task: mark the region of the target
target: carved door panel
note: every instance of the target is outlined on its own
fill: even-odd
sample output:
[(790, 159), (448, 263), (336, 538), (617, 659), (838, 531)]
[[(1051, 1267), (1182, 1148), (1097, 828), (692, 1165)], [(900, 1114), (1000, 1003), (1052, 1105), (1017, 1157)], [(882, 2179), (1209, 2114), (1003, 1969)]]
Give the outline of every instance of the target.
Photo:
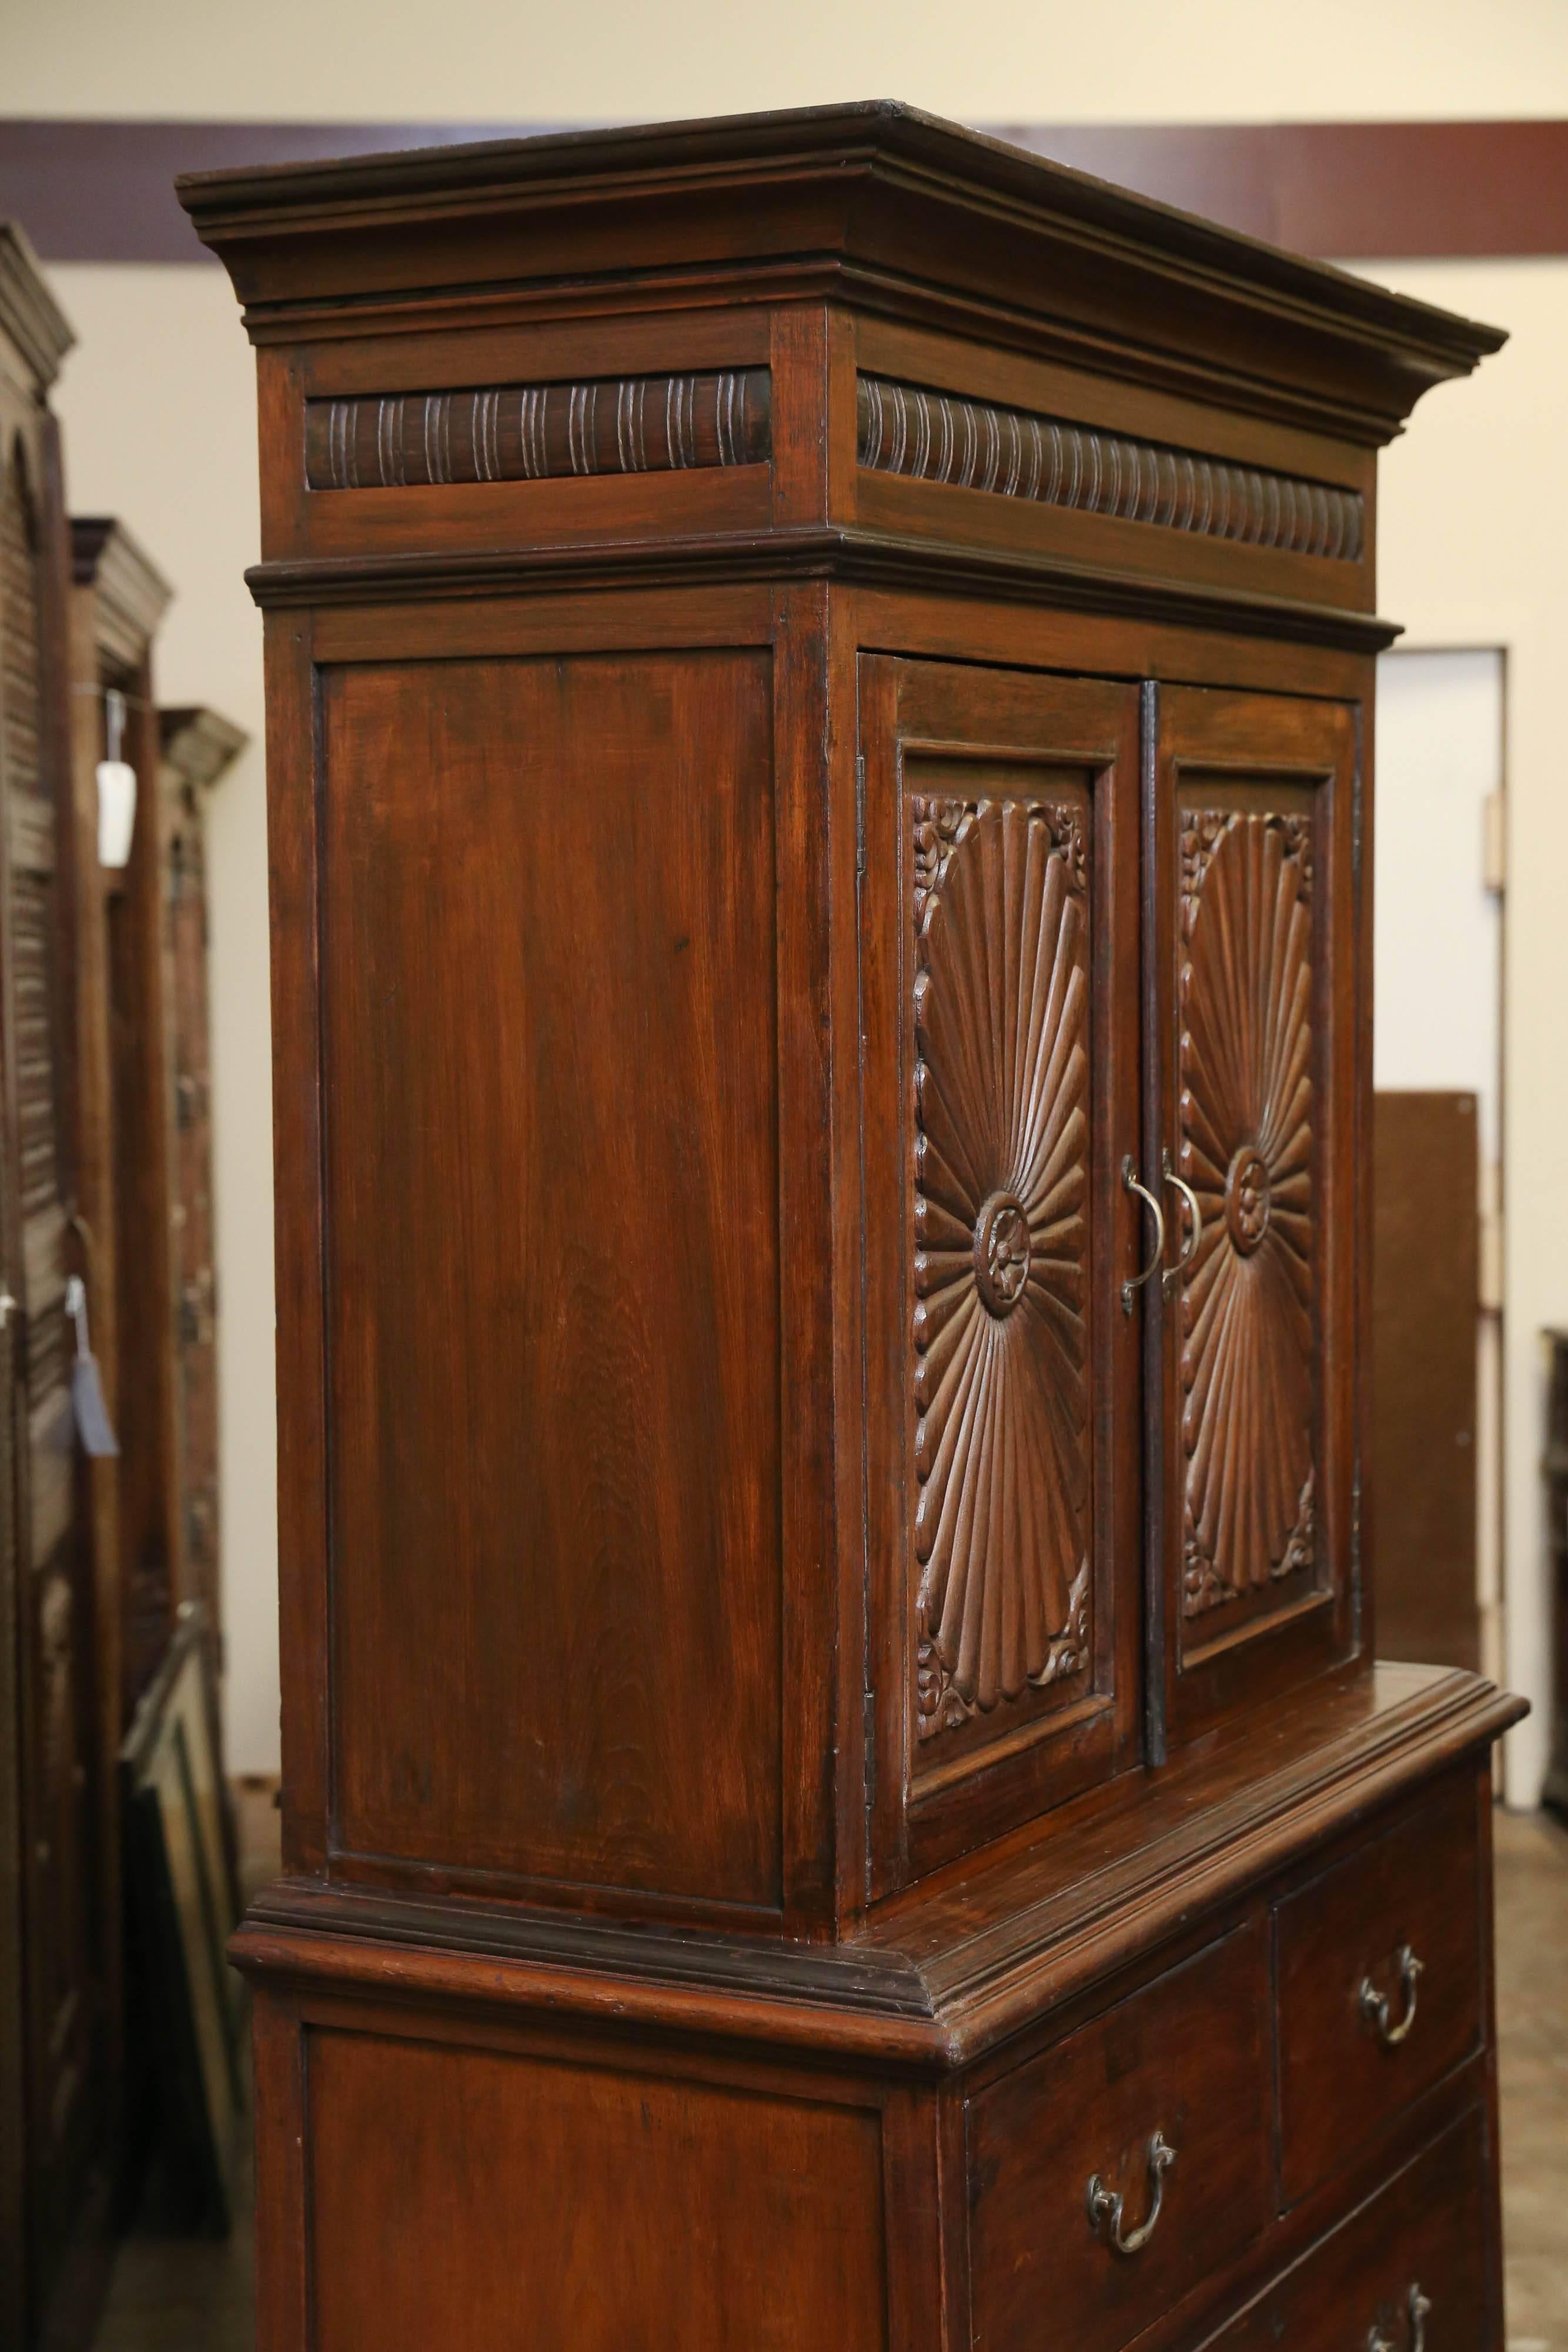
[(1358, 1332), (1354, 1257), (1364, 1203), (1360, 1182), (1359, 787), (1354, 712), (1343, 704), (1167, 689), (1157, 695), (1146, 931), (1154, 1012), (1147, 1181), (1159, 1181), (1171, 1223), (1166, 1274), (1148, 1290), (1147, 1331), (1156, 1557), (1150, 1680), (1154, 1751), (1349, 1653), (1354, 1639), (1358, 1559), (1356, 1459)]
[(859, 677), (864, 844), (861, 934), (871, 1673), (871, 1891), (877, 1893), (1107, 1775), (1128, 1757), (1137, 1725), (1137, 1327), (1117, 1297), (1142, 1236), (1113, 1172), (1136, 1139), (1136, 691), (1126, 687), (938, 665), (864, 660)]

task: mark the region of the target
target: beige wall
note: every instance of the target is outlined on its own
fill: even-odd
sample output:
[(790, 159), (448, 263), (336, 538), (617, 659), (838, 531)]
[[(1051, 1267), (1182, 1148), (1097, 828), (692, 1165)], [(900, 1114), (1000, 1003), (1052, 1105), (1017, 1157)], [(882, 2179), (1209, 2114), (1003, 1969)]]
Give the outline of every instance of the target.
[(1191, 120), (1568, 113), (1568, 55), (1563, 0), (1318, 0), (1293, 8), (1268, 0), (996, 0), (979, 18), (950, 1), (796, 0), (787, 12), (754, 0), (684, 0), (653, 7), (631, 0), (581, 0), (571, 8), (480, 0), (436, 8), (424, 0), (4, 0), (4, 106), (7, 112), (281, 119), (606, 121), (893, 95), (966, 121)]
[(58, 383), (71, 509), (120, 516), (177, 589), (156, 648), (156, 691), (163, 703), (207, 703), (248, 730), (252, 741), (207, 800), (217, 1244), (223, 1580), (228, 1656), (229, 1757), (234, 1770), (273, 1771), (277, 1761), (277, 1656), (269, 1020), (260, 622), (242, 577), (258, 551), (255, 384), (252, 357), (224, 273), (202, 268), (57, 268), (49, 277), (79, 340)]
[(1561, 429), (1563, 383), (1568, 380), (1568, 260), (1387, 265), (1367, 272), (1409, 294), (1509, 326), (1511, 343), (1468, 383), (1431, 396), (1384, 461), (1380, 534), (1380, 606), (1405, 622), (1410, 643), (1505, 647), (1507, 864), (1504, 994), (1504, 1595), (1507, 1678), (1537, 1710), (1509, 1743), (1508, 1790), (1511, 1802), (1533, 1802), (1544, 1766), (1548, 1725), (1548, 1591), (1539, 1471), (1542, 1428), (1542, 1326), (1568, 1323), (1568, 793), (1561, 690), (1568, 637), (1568, 583), (1560, 555), (1568, 529), (1568, 454)]
[[(1290, 12), (1248, 0), (1103, 0), (1093, 9), (1004, 0), (977, 37), (956, 37), (952, 0), (908, 0), (894, 17), (862, 0), (810, 0), (789, 17), (715, 0), (655, 12), (605, 1), (564, 14), (476, 0), (460, 10), (276, 0), (267, 7), (155, 0), (134, 11), (99, 0), (2, 1), (8, 112), (558, 121), (686, 113), (891, 92), (974, 121), (1568, 113), (1568, 7), (1547, 0), (1329, 0)], [(1381, 603), (1422, 642), (1508, 646), (1511, 850), (1506, 1061), (1509, 1676), (1539, 1707), (1510, 1748), (1510, 1795), (1528, 1802), (1539, 1785), (1545, 1732), (1544, 1569), (1535, 1478), (1540, 1433), (1538, 1328), (1568, 1319), (1568, 1078), (1558, 1040), (1568, 1015), (1568, 930), (1560, 877), (1568, 870), (1568, 795), (1560, 774), (1553, 687), (1568, 613), (1554, 551), (1568, 542), (1568, 461), (1559, 421), (1568, 367), (1568, 263), (1393, 266), (1369, 275), (1513, 328), (1514, 343), (1471, 384), (1434, 394), (1386, 460)], [(72, 504), (122, 514), (180, 590), (162, 645), (160, 685), (165, 698), (212, 701), (260, 735), (259, 628), (239, 578), (256, 546), (254, 420), (249, 357), (225, 280), (212, 269), (57, 268), (52, 278), (82, 340), (61, 383)], [(214, 797), (212, 849), (225, 1591), (231, 1641), (231, 1745), (237, 1769), (267, 1769), (276, 1759), (275, 1508), (265, 880), (260, 756), (253, 749)]]

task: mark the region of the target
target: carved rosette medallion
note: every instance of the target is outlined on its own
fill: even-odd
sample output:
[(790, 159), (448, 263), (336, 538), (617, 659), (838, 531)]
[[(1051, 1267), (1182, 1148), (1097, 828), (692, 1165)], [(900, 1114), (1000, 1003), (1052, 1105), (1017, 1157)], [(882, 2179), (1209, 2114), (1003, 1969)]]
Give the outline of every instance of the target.
[(1311, 819), (1190, 809), (1182, 814), (1180, 1171), (1197, 1195), (1203, 1217), (1203, 1242), (1184, 1279), (1181, 1324), (1186, 1477), (1184, 1612), (1190, 1618), (1313, 1566), (1312, 1367), (1313, 1247)]
[(916, 1725), (922, 1739), (1087, 1671), (1090, 1638), (1086, 1521), (1088, 1482), (1085, 1312), (1089, 1136), (1087, 908), (1082, 811), (1028, 801), (914, 800), (915, 971), (914, 1399), (915, 1407)]
[(982, 1211), (975, 1229), (975, 1257), (977, 1280), (984, 1305), (998, 1318), (1011, 1312), (1020, 1300), (1027, 1281), (1030, 1252), (1030, 1228), (1022, 1204), (1008, 1192), (993, 1195)]

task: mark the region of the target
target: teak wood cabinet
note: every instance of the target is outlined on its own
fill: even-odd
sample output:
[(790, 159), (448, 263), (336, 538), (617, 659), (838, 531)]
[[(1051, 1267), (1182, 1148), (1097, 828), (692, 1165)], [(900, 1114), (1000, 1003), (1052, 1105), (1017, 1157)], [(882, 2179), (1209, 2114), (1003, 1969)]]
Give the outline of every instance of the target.
[(1500, 2343), (1487, 1759), (1515, 1708), (1471, 1675), (1375, 1664), (1367, 1434), (1372, 723), (1375, 456), (1426, 387), (1469, 370), (1500, 337), (894, 106), (866, 106), (203, 178), (182, 194), (240, 290), (260, 370), (274, 944), (287, 1877), (255, 1906), (235, 1949), (256, 1984), (261, 2330), (265, 2352), (784, 2347), (1479, 2347)]

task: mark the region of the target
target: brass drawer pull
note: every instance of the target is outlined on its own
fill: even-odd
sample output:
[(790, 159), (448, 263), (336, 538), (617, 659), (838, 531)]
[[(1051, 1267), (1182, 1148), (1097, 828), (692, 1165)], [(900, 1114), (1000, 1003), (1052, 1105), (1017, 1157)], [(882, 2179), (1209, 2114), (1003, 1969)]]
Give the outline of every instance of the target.
[(1408, 1945), (1401, 1946), (1396, 1958), (1404, 1996), (1404, 2011), (1397, 2022), (1391, 2021), (1391, 2005), (1388, 1996), (1378, 1993), (1370, 1978), (1364, 1978), (1359, 1990), (1359, 2004), (1362, 2016), (1385, 2048), (1396, 2048), (1406, 2039), (1416, 2020), (1417, 2004), (1417, 1981), (1425, 1968)]
[[(1406, 2309), (1406, 2352), (1426, 2352), (1425, 2322), (1432, 2308), (1431, 2301), (1422, 2291), (1417, 2283), (1412, 2283), (1407, 2294)], [(1380, 2324), (1375, 2323), (1366, 2338), (1366, 2352), (1398, 2352), (1395, 2339), (1384, 2333)]]
[(1124, 2236), (1123, 2231), (1124, 2202), (1123, 2193), (1112, 2190), (1098, 2173), (1088, 2183), (1088, 2211), (1092, 2230), (1120, 2254), (1129, 2257), (1139, 2252), (1151, 2238), (1161, 2213), (1165, 2174), (1176, 2160), (1176, 2151), (1166, 2139), (1162, 2130), (1155, 2129), (1147, 2148), (1147, 2175), (1151, 2195), (1148, 2211), (1143, 2223)]

